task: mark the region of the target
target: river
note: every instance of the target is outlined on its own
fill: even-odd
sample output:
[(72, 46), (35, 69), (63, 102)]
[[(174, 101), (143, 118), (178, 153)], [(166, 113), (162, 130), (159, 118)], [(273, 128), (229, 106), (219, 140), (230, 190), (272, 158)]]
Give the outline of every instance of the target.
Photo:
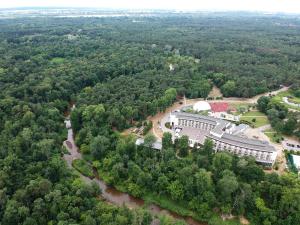
[[(129, 208), (143, 207), (145, 203), (142, 199), (136, 198), (126, 193), (121, 192), (111, 186), (108, 186), (99, 176), (96, 170), (94, 170), (95, 177), (96, 178), (92, 179), (81, 174), (80, 176), (85, 182), (89, 184), (93, 181), (97, 183), (102, 191), (101, 196), (107, 201), (113, 204), (120, 206), (125, 205)], [(82, 156), (78, 148), (75, 143), (74, 138), (73, 131), (71, 127), (71, 123), (69, 119), (65, 120), (66, 126), (68, 130), (67, 140), (63, 142), (70, 154), (64, 154), (63, 157), (69, 167), (72, 168), (72, 161), (76, 159), (82, 159)], [(199, 222), (190, 217), (184, 217), (177, 214), (168, 210), (164, 209), (159, 206), (154, 204), (150, 204), (147, 208), (151, 213), (155, 215), (158, 214), (162, 214), (167, 215), (175, 219), (184, 220), (187, 224), (192, 225), (207, 225), (207, 223)]]

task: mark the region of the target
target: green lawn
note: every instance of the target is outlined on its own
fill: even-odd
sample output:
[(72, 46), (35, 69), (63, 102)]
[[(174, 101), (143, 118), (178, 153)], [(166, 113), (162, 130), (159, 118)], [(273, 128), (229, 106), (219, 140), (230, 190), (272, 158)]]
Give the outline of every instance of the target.
[(52, 63), (59, 64), (63, 63), (65, 60), (65, 59), (60, 57), (56, 57), (54, 58), (53, 58), (50, 60)]
[(295, 106), (292, 106), (286, 103), (284, 103), (282, 98), (285, 97), (292, 96), (293, 98), (288, 101), (293, 102), (299, 104), (300, 104), (300, 98), (295, 97), (292, 93), (291, 91), (283, 91), (285, 92), (281, 92), (276, 95), (277, 96), (272, 97), (272, 101), (277, 102), (279, 102), (283, 104), (287, 107), (293, 109), (300, 110), (300, 108)]
[[(259, 127), (269, 124), (269, 121), (266, 115), (258, 111), (251, 111), (243, 114), (240, 119), (242, 122), (242, 120), (246, 121), (252, 125), (252, 126), (256, 128)], [(255, 119), (255, 121), (252, 120)]]
[(250, 107), (251, 107), (255, 104), (244, 103), (240, 103), (230, 102), (229, 104), (230, 108), (235, 108), (237, 111), (239, 108), (243, 108), (247, 110), (249, 106)]
[(274, 130), (275, 129), (270, 128), (272, 129), (268, 129), (264, 131), (264, 134), (269, 137), (270, 141), (274, 143), (280, 143), (282, 138), (282, 135)]
[(243, 116), (254, 116), (252, 117), (260, 116), (264, 116), (265, 118), (266, 115), (258, 111), (251, 111), (244, 113)]

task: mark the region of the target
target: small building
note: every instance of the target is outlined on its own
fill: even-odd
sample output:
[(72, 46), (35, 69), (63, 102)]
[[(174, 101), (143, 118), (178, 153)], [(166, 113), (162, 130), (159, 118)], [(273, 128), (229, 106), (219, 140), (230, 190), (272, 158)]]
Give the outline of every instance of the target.
[[(152, 146), (148, 146), (146, 147), (150, 147), (157, 150), (161, 150), (162, 148), (162, 143), (158, 141), (155, 141)], [(144, 145), (144, 139), (140, 138), (138, 138), (135, 143), (138, 147), (139, 146)]]
[(227, 112), (229, 108), (229, 104), (225, 102), (212, 102), (214, 103), (209, 103), (211, 107), (211, 111), (210, 116), (221, 119), (223, 119), (231, 121), (239, 121), (241, 117), (228, 113)]
[(294, 166), (295, 166), (298, 171), (300, 171), (300, 156), (298, 155), (293, 155), (292, 153), (291, 157), (292, 155), (292, 161), (294, 162), (292, 162)]
[(209, 103), (209, 104), (211, 108), (212, 112), (216, 113), (217, 112), (227, 112), (229, 107), (228, 103), (224, 102), (213, 102)]
[(196, 112), (207, 111), (211, 111), (211, 107), (209, 103), (205, 101), (200, 101), (196, 103), (193, 105), (193, 110)]

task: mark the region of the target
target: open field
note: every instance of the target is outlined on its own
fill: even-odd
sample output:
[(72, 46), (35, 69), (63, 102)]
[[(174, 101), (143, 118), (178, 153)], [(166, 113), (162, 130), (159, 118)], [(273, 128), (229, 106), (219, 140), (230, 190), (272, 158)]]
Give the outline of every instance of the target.
[(263, 113), (256, 111), (251, 111), (243, 114), (240, 119), (248, 122), (255, 128), (256, 128), (269, 124), (269, 119), (268, 121), (267, 115), (266, 117)]
[(65, 60), (65, 59), (60, 57), (56, 57), (54, 58), (53, 58), (50, 60), (52, 63), (59, 64), (63, 63)]

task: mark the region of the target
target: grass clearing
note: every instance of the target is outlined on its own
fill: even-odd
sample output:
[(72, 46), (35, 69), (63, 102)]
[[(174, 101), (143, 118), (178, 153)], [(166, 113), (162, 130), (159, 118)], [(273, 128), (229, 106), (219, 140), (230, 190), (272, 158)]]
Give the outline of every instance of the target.
[(276, 96), (272, 97), (272, 101), (279, 103), (285, 104), (284, 105), (288, 108), (294, 109), (296, 110), (300, 110), (300, 108), (295, 106), (290, 105), (284, 102), (282, 98), (284, 97), (288, 97), (289, 96), (294, 98), (289, 99), (289, 101), (297, 104), (300, 104), (300, 98), (294, 96), (292, 92), (289, 89), (288, 91), (284, 91), (277, 94)]
[(177, 201), (174, 201), (167, 197), (162, 195), (153, 194), (149, 192), (143, 196), (143, 199), (149, 204), (153, 203), (154, 204), (158, 205), (163, 208), (167, 209), (178, 214), (182, 216), (193, 216), (194, 213), (190, 210), (188, 210), (186, 205)]
[(266, 115), (258, 111), (251, 111), (244, 113), (243, 116), (250, 116), (254, 117), (257, 116), (262, 117), (266, 117)]
[(60, 64), (65, 62), (65, 58), (60, 57), (56, 57), (54, 58), (53, 58), (50, 60), (51, 62), (56, 64)]
[(82, 174), (91, 178), (94, 178), (94, 175), (92, 167), (84, 160), (80, 159), (75, 159), (74, 161), (73, 159), (72, 165), (74, 168)]
[(252, 127), (256, 128), (269, 124), (269, 121), (266, 115), (258, 111), (250, 111), (243, 114), (240, 119), (242, 121), (247, 121)]
[(237, 111), (239, 108), (243, 108), (248, 109), (248, 108), (253, 106), (253, 104), (245, 103), (239, 103), (233, 102), (229, 102), (229, 107), (232, 108), (236, 109)]
[(282, 139), (283, 138), (281, 134), (277, 132), (274, 129), (270, 128), (272, 129), (268, 129), (264, 131), (264, 134), (269, 138), (271, 142), (276, 143), (280, 143)]
[(243, 113), (248, 111), (250, 108), (254, 107), (254, 104), (246, 103), (240, 103), (230, 102), (229, 105), (229, 109), (232, 113), (234, 115), (239, 115)]

